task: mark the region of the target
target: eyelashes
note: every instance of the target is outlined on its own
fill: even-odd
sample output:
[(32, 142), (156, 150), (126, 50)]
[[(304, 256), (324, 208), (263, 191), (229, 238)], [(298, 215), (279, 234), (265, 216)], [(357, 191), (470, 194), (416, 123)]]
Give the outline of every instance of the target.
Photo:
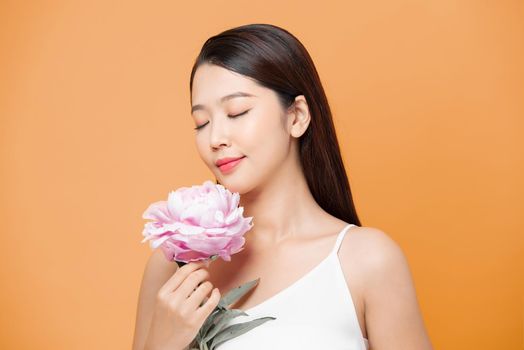
[(207, 122), (203, 124), (203, 125), (195, 127), (194, 130), (198, 130), (202, 128), (210, 122)]
[(245, 114), (249, 112), (249, 109), (239, 114), (235, 115), (228, 115), (228, 117), (233, 118), (244, 115)]
[[(249, 109), (247, 110), (246, 111), (236, 115), (228, 115), (228, 117), (233, 118), (235, 118), (246, 114), (251, 110)], [(198, 130), (197, 131), (202, 128), (210, 122), (207, 122), (203, 124), (194, 128), (194, 130)]]

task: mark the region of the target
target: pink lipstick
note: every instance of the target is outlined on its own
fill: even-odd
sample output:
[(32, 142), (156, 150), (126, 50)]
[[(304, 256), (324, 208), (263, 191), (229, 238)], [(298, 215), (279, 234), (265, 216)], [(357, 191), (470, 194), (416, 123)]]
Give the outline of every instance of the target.
[(225, 173), (230, 173), (242, 160), (245, 156), (244, 157), (233, 159), (226, 162), (221, 162), (223, 163), (219, 166), (218, 167), (222, 173), (227, 174)]

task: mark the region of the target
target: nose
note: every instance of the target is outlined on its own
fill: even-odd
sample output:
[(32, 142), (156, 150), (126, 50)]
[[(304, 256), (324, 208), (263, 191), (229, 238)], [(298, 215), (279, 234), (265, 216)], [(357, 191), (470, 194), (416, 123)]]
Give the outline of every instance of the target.
[(226, 123), (218, 121), (218, 123), (216, 117), (214, 122), (210, 124), (211, 129), (210, 134), (210, 145), (212, 149), (218, 149), (223, 146), (229, 146), (230, 140), (229, 135), (229, 131)]

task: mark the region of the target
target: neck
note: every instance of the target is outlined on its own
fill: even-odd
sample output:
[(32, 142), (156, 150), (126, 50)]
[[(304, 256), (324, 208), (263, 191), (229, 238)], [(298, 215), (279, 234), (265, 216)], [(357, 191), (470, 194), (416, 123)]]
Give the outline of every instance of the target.
[[(253, 228), (245, 234), (246, 248), (253, 250), (272, 248), (284, 241), (290, 241), (308, 234), (313, 229), (318, 226), (318, 219), (328, 215), (314, 200), (302, 171), (293, 172), (283, 169), (277, 174), (273, 174), (270, 181), (264, 184), (264, 186), (253, 190), (240, 196), (240, 206), (244, 207), (244, 216), (253, 217)], [(289, 176), (290, 172), (294, 175)]]

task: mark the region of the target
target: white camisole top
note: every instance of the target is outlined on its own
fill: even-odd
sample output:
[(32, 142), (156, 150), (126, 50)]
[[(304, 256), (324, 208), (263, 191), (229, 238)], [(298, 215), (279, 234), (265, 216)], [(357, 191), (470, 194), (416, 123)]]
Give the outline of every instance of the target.
[(217, 346), (216, 350), (255, 350), (259, 349), (270, 350), (308, 349), (315, 350), (323, 349), (336, 350), (369, 350), (369, 342), (362, 334), (352, 297), (344, 276), (338, 256), (338, 251), (345, 234), (353, 224), (348, 224), (338, 235), (335, 245), (329, 255), (311, 270), (291, 285), (254, 307), (244, 310), (248, 315), (241, 315), (230, 320), (228, 325), (239, 323), (266, 316), (272, 316), (277, 318), (269, 320), (248, 331)]

